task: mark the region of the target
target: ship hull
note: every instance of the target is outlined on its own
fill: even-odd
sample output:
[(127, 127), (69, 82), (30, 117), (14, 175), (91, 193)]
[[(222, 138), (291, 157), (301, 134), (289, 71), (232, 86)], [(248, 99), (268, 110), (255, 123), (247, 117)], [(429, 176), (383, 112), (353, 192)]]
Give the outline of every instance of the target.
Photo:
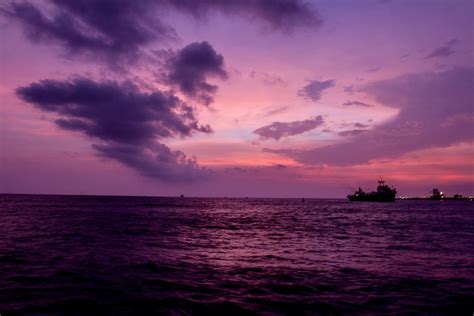
[(351, 201), (375, 202), (395, 202), (395, 194), (366, 194), (364, 195), (348, 195), (348, 199)]

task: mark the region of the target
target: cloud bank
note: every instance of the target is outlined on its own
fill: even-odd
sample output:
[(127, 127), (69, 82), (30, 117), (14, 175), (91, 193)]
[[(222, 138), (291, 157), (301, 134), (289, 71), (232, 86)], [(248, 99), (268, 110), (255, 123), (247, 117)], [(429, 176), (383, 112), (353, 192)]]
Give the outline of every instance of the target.
[(474, 67), (458, 67), (442, 72), (436, 72), (412, 74), (402, 76), (392, 79), (375, 82), (366, 86), (361, 90), (373, 97), (377, 102), (400, 110), (398, 116), (386, 123), (375, 127), (358, 135), (352, 131), (343, 136), (352, 136), (344, 142), (308, 150), (296, 150), (282, 149), (269, 151), (290, 157), (298, 161), (309, 164), (349, 165), (356, 164), (364, 164), (373, 159), (399, 156), (412, 151), (436, 147), (444, 147), (464, 141), (473, 141), (474, 135), (472, 127), (474, 122), (473, 116), (474, 94)]

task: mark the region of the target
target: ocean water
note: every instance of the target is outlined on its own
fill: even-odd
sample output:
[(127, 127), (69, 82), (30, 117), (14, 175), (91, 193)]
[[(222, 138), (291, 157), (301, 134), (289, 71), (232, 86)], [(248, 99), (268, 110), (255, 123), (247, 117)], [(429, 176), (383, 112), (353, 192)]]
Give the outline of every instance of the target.
[(202, 315), (249, 314), (253, 315), (398, 314), (472, 315), (474, 311), (474, 203), (467, 201), (398, 201), (394, 203), (348, 202), (344, 200), (248, 199), (164, 198), (136, 197), (0, 195), (0, 315), (125, 315), (129, 314)]

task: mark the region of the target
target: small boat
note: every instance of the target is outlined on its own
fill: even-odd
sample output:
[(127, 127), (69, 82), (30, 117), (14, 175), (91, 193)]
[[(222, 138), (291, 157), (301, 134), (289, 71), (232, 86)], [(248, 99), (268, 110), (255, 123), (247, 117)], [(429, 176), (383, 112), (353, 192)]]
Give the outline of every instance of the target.
[(356, 201), (379, 202), (395, 202), (395, 197), (397, 192), (395, 188), (392, 188), (385, 184), (385, 181), (381, 178), (378, 182), (377, 191), (370, 192), (366, 193), (359, 187), (358, 191), (353, 194), (347, 196), (350, 201)]

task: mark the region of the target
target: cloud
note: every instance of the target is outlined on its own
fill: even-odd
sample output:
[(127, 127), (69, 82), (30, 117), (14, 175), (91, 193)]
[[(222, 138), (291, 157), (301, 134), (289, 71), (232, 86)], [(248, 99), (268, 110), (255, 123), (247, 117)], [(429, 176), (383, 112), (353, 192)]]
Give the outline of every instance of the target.
[(192, 0), (169, 0), (168, 4), (178, 10), (192, 15), (198, 19), (203, 19), (213, 12), (219, 12), (231, 16), (240, 16), (249, 20), (263, 23), (267, 29), (285, 33), (291, 32), (297, 28), (317, 28), (323, 23), (316, 9), (310, 3), (300, 0), (242, 0), (238, 1), (218, 0), (202, 0), (198, 1)]
[(354, 89), (353, 85), (348, 85), (350, 86), (344, 86), (344, 92), (349, 93), (347, 94), (352, 94), (354, 93)]
[(271, 139), (278, 140), (283, 137), (287, 137), (297, 135), (314, 129), (320, 126), (324, 123), (322, 116), (318, 116), (314, 118), (301, 121), (287, 122), (275, 122), (269, 125), (267, 125), (253, 131), (253, 133), (258, 135), (264, 139)]
[(311, 5), (299, 0), (245, 0), (237, 1), (215, 0), (134, 0), (50, 0), (45, 8), (40, 8), (40, 2), (26, 0), (19, 2), (14, 1), (4, 6), (2, 13), (22, 25), (29, 39), (34, 42), (55, 43), (61, 45), (69, 56), (86, 56), (101, 60), (120, 70), (125, 64), (135, 63), (142, 54), (144, 49), (152, 43), (178, 39), (175, 29), (162, 20), (169, 11), (178, 12), (194, 16), (199, 22), (212, 13), (217, 12), (230, 16), (237, 16), (262, 23), (272, 31), (289, 32), (298, 27), (317, 27), (322, 23), (317, 12)]
[(335, 82), (332, 80), (320, 81), (316, 80), (312, 80), (305, 86), (300, 90), (299, 90), (297, 95), (315, 102), (319, 100), (321, 97), (323, 92), (328, 89), (334, 86)]
[(348, 101), (344, 103), (343, 102), (343, 106), (359, 106), (368, 107), (372, 107), (372, 105), (362, 102), (358, 101)]
[(435, 72), (412, 74), (405, 75), (392, 79), (375, 82), (366, 86), (361, 90), (374, 98), (379, 103), (399, 109), (399, 113), (394, 119), (365, 132), (360, 135), (356, 135), (342, 142), (308, 150), (294, 150), (288, 149), (266, 150), (290, 157), (300, 162), (310, 164), (324, 164), (341, 165), (364, 164), (374, 159), (390, 157), (397, 157), (416, 150), (438, 147), (444, 147), (464, 141), (472, 141), (474, 137), (472, 132), (474, 89), (474, 68), (457, 67), (441, 72)]
[(442, 57), (447, 57), (451, 55), (456, 52), (451, 48), (459, 41), (455, 38), (445, 43), (444, 45), (434, 49), (432, 52), (425, 57), (426, 59)]
[(276, 107), (268, 107), (263, 109), (261, 113), (256, 117), (258, 118), (265, 118), (269, 117), (286, 112), (292, 107), (288, 106), (278, 106)]
[(347, 130), (339, 132), (338, 135), (343, 137), (354, 136), (361, 134), (367, 131), (368, 130), (362, 129), (355, 129), (351, 130)]
[(260, 80), (265, 84), (270, 86), (277, 85), (285, 86), (288, 84), (287, 83), (284, 79), (277, 75), (264, 72), (251, 71), (250, 75), (249, 73), (250, 78)]
[(189, 136), (196, 132), (211, 133), (210, 127), (199, 125), (195, 117), (193, 109), (170, 92), (155, 91), (148, 93), (142, 92), (131, 82), (118, 83), (113, 81), (96, 82), (85, 78), (78, 77), (65, 81), (43, 80), (25, 87), (21, 87), (16, 90), (17, 94), (21, 99), (43, 111), (56, 113), (59, 117), (55, 123), (64, 130), (78, 131), (101, 142), (92, 146), (101, 155), (118, 161), (137, 170), (144, 175), (161, 180), (172, 181), (180, 181), (199, 176), (208, 172), (198, 167), (194, 159), (188, 159), (182, 152), (174, 152), (164, 145), (157, 142), (157, 140), (172, 137), (182, 137)]
[(213, 102), (213, 96), (219, 88), (215, 85), (209, 84), (206, 79), (214, 77), (223, 79), (227, 79), (228, 75), (224, 68), (224, 57), (216, 52), (208, 42), (195, 42), (186, 46), (177, 52), (171, 53), (166, 63), (165, 72), (162, 76), (165, 83), (178, 87), (180, 91), (186, 95), (195, 99), (206, 105), (208, 105)]
[(357, 128), (365, 128), (369, 127), (369, 125), (363, 124), (358, 122), (353, 125)]
[(382, 67), (373, 67), (375, 68), (368, 69), (367, 72), (371, 73), (376, 72), (382, 69)]
[(54, 0), (49, 3), (51, 7), (50, 13), (43, 12), (36, 3), (26, 1), (20, 2), (12, 2), (5, 11), (8, 16), (19, 22), (23, 26), (27, 36), (34, 42), (54, 42), (63, 46), (67, 54), (71, 56), (84, 55), (106, 61), (112, 65), (117, 66), (122, 62), (133, 62), (139, 57), (141, 48), (156, 40), (167, 40), (177, 38), (174, 30), (154, 17), (152, 8), (154, 1), (144, 1), (104, 0), (96, 1), (74, 0)]

